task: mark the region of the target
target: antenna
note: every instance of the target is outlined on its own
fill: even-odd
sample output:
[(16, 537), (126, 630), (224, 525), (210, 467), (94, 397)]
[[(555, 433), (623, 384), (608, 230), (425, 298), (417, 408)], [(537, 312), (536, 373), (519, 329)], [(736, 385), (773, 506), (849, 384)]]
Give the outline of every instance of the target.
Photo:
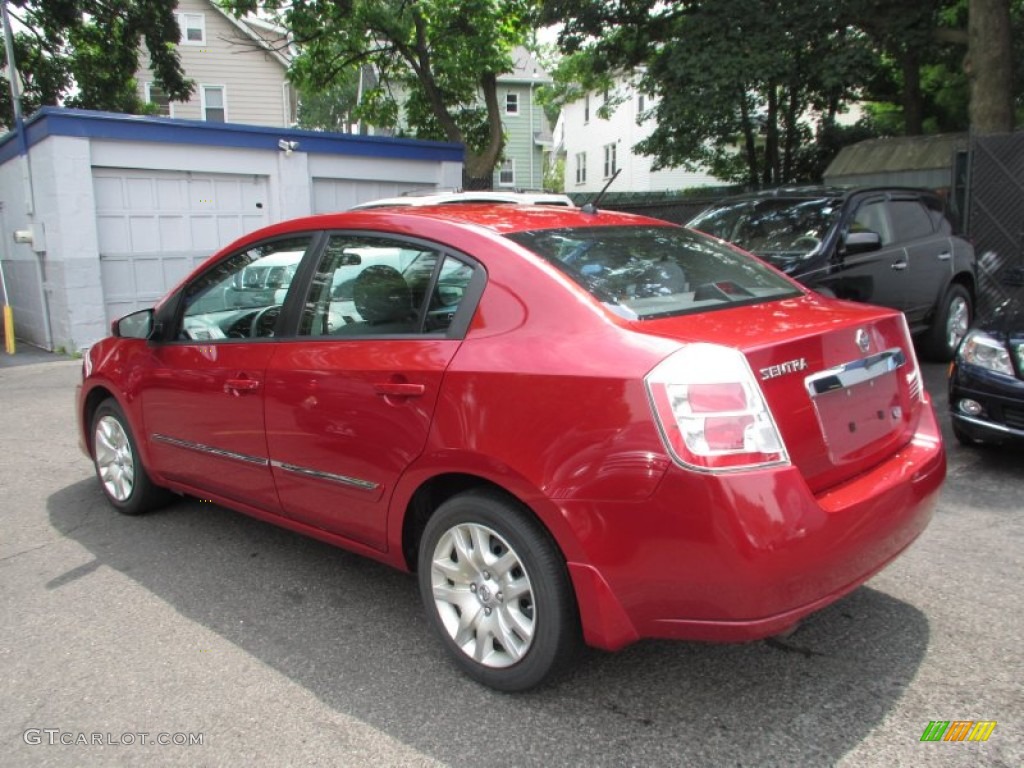
[(608, 180), (604, 186), (600, 191), (593, 199), (582, 206), (582, 212), (589, 214), (597, 214), (597, 205), (603, 197), (610, 186), (616, 179), (621, 172), (621, 168), (618, 168)]

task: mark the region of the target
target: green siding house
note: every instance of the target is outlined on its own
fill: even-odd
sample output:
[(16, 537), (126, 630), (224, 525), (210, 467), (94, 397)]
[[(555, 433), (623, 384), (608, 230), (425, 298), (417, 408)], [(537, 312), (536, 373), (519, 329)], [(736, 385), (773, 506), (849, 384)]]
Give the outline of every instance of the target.
[(552, 149), (552, 130), (542, 108), (535, 102), (539, 87), (552, 83), (551, 78), (535, 58), (525, 48), (517, 47), (513, 52), (514, 70), (498, 77), (498, 97), (506, 133), (506, 141), (503, 160), (495, 170), (493, 181), (494, 188), (542, 189), (545, 168)]

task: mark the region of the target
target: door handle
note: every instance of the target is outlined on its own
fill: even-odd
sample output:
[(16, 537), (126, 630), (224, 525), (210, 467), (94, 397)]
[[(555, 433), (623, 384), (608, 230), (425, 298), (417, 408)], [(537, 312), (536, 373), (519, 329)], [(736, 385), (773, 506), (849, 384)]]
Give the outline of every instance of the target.
[(411, 397), (422, 396), (425, 392), (425, 386), (421, 384), (402, 382), (379, 382), (372, 385), (377, 394), (394, 397)]
[(239, 379), (229, 379), (225, 382), (224, 387), (225, 392), (232, 392), (239, 393), (252, 392), (258, 390), (260, 386), (260, 381), (256, 379), (245, 378)]
[(937, 258), (941, 261), (947, 261), (952, 258), (952, 254), (949, 251), (938, 254)]
[(891, 265), (891, 269), (897, 271), (901, 271), (906, 270), (907, 266), (907, 262), (902, 261), (900, 262), (896, 262)]

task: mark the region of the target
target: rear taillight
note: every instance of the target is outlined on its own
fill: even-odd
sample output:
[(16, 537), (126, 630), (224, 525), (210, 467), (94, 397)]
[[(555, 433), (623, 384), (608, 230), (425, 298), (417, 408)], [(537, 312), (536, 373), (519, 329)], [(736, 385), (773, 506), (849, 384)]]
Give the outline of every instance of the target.
[(683, 466), (708, 471), (721, 471), (754, 468), (788, 463), (788, 456), (776, 425), (745, 357), (738, 350), (709, 344), (692, 344), (684, 347), (664, 360), (649, 373), (645, 381), (654, 414), (663, 438), (672, 457)]
[(910, 330), (905, 315), (900, 314), (904, 339), (903, 350), (910, 364), (906, 369), (905, 377), (911, 400), (921, 402), (925, 401), (925, 392), (921, 370), (916, 354)]

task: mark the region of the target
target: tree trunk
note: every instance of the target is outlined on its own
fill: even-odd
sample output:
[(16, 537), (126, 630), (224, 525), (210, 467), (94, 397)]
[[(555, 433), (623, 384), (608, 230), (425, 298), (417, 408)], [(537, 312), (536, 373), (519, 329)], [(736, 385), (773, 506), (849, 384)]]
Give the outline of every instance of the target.
[(798, 149), (800, 100), (799, 88), (792, 84), (789, 88), (786, 110), (782, 180), (785, 183), (792, 183), (794, 174), (795, 155)]
[(744, 137), (744, 146), (748, 169), (748, 177), (751, 187), (755, 189), (759, 185), (757, 153), (756, 148), (756, 140), (750, 115), (746, 92), (742, 92), (740, 96), (742, 130)]
[(488, 188), (492, 187), (494, 170), (502, 154), (504, 147), (504, 132), (497, 92), (497, 76), (491, 72), (481, 76), (481, 89), (488, 116), (488, 145), (477, 154), (467, 147), (465, 154), (465, 173), (469, 180), (469, 185), (476, 189)]
[(970, 122), (973, 133), (982, 134), (1011, 132), (1014, 126), (1013, 101), (1013, 68), (1009, 0), (969, 0), (968, 52), (964, 67), (970, 84)]
[(924, 107), (920, 76), (920, 59), (917, 50), (912, 47), (908, 46), (901, 51), (901, 62), (904, 85), (903, 93), (905, 128), (905, 134), (909, 136), (922, 135), (924, 131), (923, 126)]
[(763, 173), (763, 182), (765, 186), (771, 186), (778, 183), (780, 174), (779, 151), (778, 112), (778, 95), (777, 88), (774, 84), (770, 84), (767, 89), (768, 103), (768, 111), (767, 115), (765, 153)]

